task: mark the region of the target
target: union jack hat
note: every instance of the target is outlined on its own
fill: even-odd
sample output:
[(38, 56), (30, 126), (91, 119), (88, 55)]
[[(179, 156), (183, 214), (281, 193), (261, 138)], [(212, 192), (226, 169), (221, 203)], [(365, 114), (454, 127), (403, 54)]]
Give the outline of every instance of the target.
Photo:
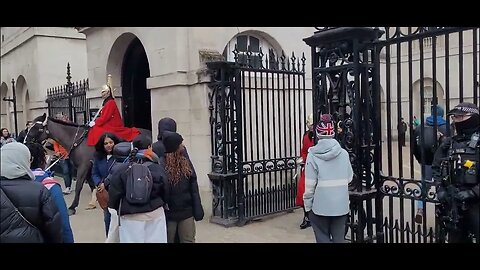
[(321, 139), (324, 138), (333, 138), (335, 134), (335, 125), (332, 116), (329, 114), (323, 114), (320, 116), (320, 120), (316, 127), (316, 132), (317, 138)]

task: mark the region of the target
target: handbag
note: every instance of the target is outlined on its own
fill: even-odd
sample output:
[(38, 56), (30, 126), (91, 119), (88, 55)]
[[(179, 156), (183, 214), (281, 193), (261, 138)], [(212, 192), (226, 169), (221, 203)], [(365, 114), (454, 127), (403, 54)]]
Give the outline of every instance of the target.
[(104, 210), (107, 210), (108, 206), (109, 196), (108, 192), (106, 189), (106, 188), (109, 184), (112, 173), (111, 171), (113, 167), (116, 163), (115, 159), (114, 161), (110, 166), (108, 169), (108, 171), (110, 171), (109, 175), (104, 179), (103, 178), (102, 183), (104, 183), (104, 187), (102, 191), (98, 191), (98, 188), (96, 195), (99, 206)]
[(100, 191), (98, 191), (98, 188), (96, 195), (99, 206), (104, 210), (106, 210), (108, 207), (109, 196), (108, 192), (105, 187)]

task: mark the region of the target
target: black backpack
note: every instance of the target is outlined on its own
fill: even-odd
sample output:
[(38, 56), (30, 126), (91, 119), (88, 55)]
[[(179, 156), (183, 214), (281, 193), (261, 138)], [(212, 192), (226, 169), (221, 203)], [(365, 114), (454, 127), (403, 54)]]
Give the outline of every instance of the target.
[(126, 183), (126, 199), (129, 204), (136, 205), (142, 205), (148, 203), (150, 200), (150, 195), (152, 190), (153, 184), (153, 179), (150, 171), (148, 165), (153, 163), (148, 161), (143, 163), (130, 162), (128, 167), (126, 171), (127, 176)]

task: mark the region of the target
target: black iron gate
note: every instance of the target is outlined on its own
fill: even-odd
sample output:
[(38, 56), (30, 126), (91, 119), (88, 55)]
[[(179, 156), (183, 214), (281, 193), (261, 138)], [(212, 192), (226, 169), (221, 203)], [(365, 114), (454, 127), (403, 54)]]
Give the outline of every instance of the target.
[(67, 116), (70, 121), (79, 124), (85, 124), (87, 121), (88, 103), (86, 97), (86, 92), (89, 88), (89, 84), (88, 79), (81, 81), (71, 82), (70, 66), (68, 62), (67, 67), (67, 83), (63, 85), (47, 89), (47, 97), (46, 101), (48, 105), (48, 115), (55, 118), (59, 114)]
[[(326, 28), (321, 29), (304, 41), (312, 47), (313, 98), (314, 116), (315, 122), (321, 113), (333, 113), (342, 131), (337, 137), (350, 154), (355, 176), (351, 190), (351, 210), (348, 226), (350, 230), (349, 238), (355, 242), (441, 242), (438, 223), (435, 217), (435, 185), (428, 181), (421, 181), (426, 169), (416, 161), (410, 148), (413, 141), (414, 116), (420, 120), (420, 141), (424, 142), (425, 117), (431, 113), (437, 115), (437, 105), (441, 105), (445, 112), (460, 102), (467, 101), (479, 104), (479, 72), (478, 68), (479, 28), (437, 27), (387, 27), (380, 29), (354, 27)], [(402, 129), (402, 118), (408, 123), (407, 142), (404, 148), (398, 140)], [(415, 224), (416, 207), (423, 207), (422, 224)], [(449, 122), (447, 118), (447, 135), (451, 133)], [(433, 140), (438, 144), (436, 135)]]
[(209, 176), (213, 187), (213, 213), (212, 222), (219, 223), (224, 225), (243, 224), (247, 221), (262, 216), (295, 208), (297, 159), (299, 154), (306, 118), (305, 57), (298, 58), (293, 54), (289, 58), (283, 54), (278, 58), (272, 50), (265, 56), (262, 51), (241, 53), (235, 48), (235, 62), (211, 62), (206, 65), (213, 74), (210, 95), (210, 119), (212, 139), (212, 172)]

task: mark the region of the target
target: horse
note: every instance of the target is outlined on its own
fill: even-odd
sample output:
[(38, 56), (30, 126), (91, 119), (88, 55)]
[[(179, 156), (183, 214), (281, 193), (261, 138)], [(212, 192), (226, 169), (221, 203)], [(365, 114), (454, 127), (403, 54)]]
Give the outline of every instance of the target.
[[(77, 170), (77, 179), (75, 189), (75, 197), (68, 209), (70, 215), (74, 215), (79, 204), (80, 194), (84, 184), (85, 180), (90, 179), (95, 149), (93, 146), (88, 146), (86, 140), (89, 128), (87, 125), (80, 125), (49, 117), (48, 118), (45, 112), (44, 114), (34, 119), (32, 128), (30, 130), (27, 135), (26, 141), (36, 141), (41, 143), (50, 138), (56, 141), (67, 150), (70, 158)], [(141, 133), (151, 139), (153, 133), (149, 130), (138, 128)], [(92, 190), (95, 188), (90, 180), (89, 184)]]

